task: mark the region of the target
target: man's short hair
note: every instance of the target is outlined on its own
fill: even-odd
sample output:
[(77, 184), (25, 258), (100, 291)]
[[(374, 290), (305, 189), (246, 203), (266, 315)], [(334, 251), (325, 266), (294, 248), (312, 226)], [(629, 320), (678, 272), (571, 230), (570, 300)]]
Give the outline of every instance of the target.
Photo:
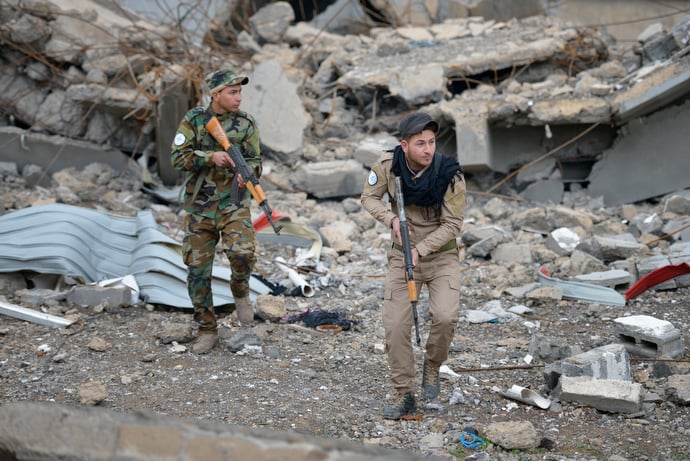
[(430, 129), (435, 133), (437, 133), (439, 129), (439, 125), (428, 113), (419, 111), (421, 112), (416, 112), (404, 118), (399, 125), (399, 132), (401, 139), (406, 139), (413, 135), (420, 133), (426, 129)]
[(223, 68), (210, 73), (205, 77), (205, 81), (211, 92), (219, 91), (228, 86), (239, 85), (245, 85), (250, 81), (246, 75), (238, 74), (232, 69), (228, 68)]

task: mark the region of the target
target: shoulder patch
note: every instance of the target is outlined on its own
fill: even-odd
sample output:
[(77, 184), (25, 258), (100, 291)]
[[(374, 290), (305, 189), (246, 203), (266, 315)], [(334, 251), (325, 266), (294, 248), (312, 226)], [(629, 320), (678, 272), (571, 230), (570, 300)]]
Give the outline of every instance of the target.
[(181, 133), (177, 133), (174, 138), (174, 143), (176, 146), (180, 146), (184, 144), (186, 140), (186, 139), (185, 135)]
[(378, 181), (378, 178), (376, 173), (372, 170), (371, 170), (368, 177), (368, 184), (371, 186), (375, 185)]

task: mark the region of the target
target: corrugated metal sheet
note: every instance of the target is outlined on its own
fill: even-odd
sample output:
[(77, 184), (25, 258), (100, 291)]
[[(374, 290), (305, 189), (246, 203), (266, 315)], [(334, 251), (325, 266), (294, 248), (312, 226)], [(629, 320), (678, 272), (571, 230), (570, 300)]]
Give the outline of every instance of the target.
[[(86, 283), (133, 275), (139, 285), (141, 297), (151, 303), (183, 308), (192, 308), (186, 288), (186, 269), (181, 257), (181, 244), (161, 232), (150, 210), (141, 210), (135, 218), (118, 216), (95, 210), (62, 204), (47, 204), (11, 212), (0, 217), (0, 272), (34, 271), (39, 273), (67, 275), (81, 279)], [(222, 267), (214, 267), (213, 274), (214, 304), (218, 306), (235, 302), (229, 287), (230, 269)], [(252, 295), (272, 293), (272, 288), (259, 278), (252, 277), (250, 284)]]

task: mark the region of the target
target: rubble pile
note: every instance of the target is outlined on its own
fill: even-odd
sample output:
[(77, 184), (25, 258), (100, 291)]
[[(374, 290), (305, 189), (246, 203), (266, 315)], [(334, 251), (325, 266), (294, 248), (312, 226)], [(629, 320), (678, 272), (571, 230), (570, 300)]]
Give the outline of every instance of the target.
[[(595, 163), (607, 175), (605, 159), (617, 156), (616, 145), (629, 149), (627, 178), (632, 177), (636, 158), (626, 142), (649, 127), (684, 123), (687, 23), (670, 32), (649, 31), (637, 48), (623, 49), (602, 31), (570, 27), (543, 16), (498, 21), (466, 16), (421, 26), (372, 28), (369, 34), (334, 34), (294, 20), (283, 2), (273, 2), (247, 19), (254, 26), (219, 40), (217, 30), (201, 42), (189, 41), (169, 27), (104, 9), (94, 2), (85, 10), (62, 9), (54, 2), (0, 2), (0, 103), (6, 108), (0, 135), (15, 144), (0, 153), (0, 251), (0, 390), (6, 402), (47, 401), (133, 413), (162, 432), (172, 430), (165, 417), (229, 423), (320, 436), (325, 452), (333, 438), (404, 451), (406, 455), (440, 459), (662, 460), (689, 457), (688, 307), (690, 247), (690, 205), (684, 144), (675, 144), (688, 130), (669, 131), (650, 160), (671, 169), (664, 193), (635, 181), (627, 187), (644, 190), (645, 199), (610, 205), (604, 195), (592, 195), (583, 176), (571, 177), (576, 162)], [(13, 212), (54, 202), (129, 218), (146, 209), (169, 239), (180, 241), (182, 217), (175, 188), (167, 191), (161, 183), (177, 181), (164, 164), (178, 116), (176, 111), (203, 100), (203, 73), (224, 62), (251, 74), (244, 101), (263, 127), (266, 167), (262, 180), (273, 209), (288, 218), (302, 240), (315, 239), (315, 260), (304, 261), (304, 249), (288, 236), (263, 235), (258, 242), (257, 276), (285, 290), (279, 295), (256, 295), (258, 321), (249, 332), (238, 328), (232, 306), (219, 306), (222, 344), (205, 357), (186, 353), (193, 336), (190, 311), (130, 298), (117, 288), (89, 287), (72, 276), (40, 270), (2, 270), (12, 248), (13, 266), (30, 260), (33, 242), (25, 245), (21, 237), (40, 234), (41, 222), (25, 232), (11, 228)], [(380, 308), (390, 232), (363, 211), (358, 200), (369, 163), (394, 142), (399, 118), (422, 107), (441, 120), (443, 151), (457, 154), (466, 170), (470, 188), (463, 235), (458, 238), (462, 259), (461, 319), (442, 375), (442, 393), (437, 402), (427, 402), (419, 421), (387, 422), (379, 417), (389, 395)], [(33, 442), (21, 431), (0, 434), (0, 454), (27, 446), (51, 453), (50, 441), (60, 440), (79, 458), (82, 442), (49, 436), (63, 425), (43, 422), (62, 410), (17, 405), (0, 412), (0, 417), (42, 422)], [(319, 329), (303, 321), (309, 313), (347, 319), (347, 328)], [(423, 289), (419, 304), (422, 338), (428, 331), (427, 294)], [(529, 138), (542, 149), (499, 149)], [(50, 155), (35, 158), (37, 133)], [(668, 164), (659, 159), (675, 150), (683, 156)], [(58, 238), (47, 235), (39, 244), (50, 246)], [(47, 316), (65, 321), (46, 327)], [(684, 188), (671, 180), (684, 174)], [(651, 273), (654, 283), (639, 285)], [(551, 195), (536, 187), (559, 189)]]
[[(155, 25), (122, 8), (110, 10), (88, 0), (66, 2), (5, 2), (0, 6), (2, 51), (0, 104), (6, 107), (0, 136), (7, 141), (2, 156), (17, 163), (20, 169), (36, 163), (52, 175), (66, 160), (60, 151), (77, 149), (67, 142), (86, 141), (91, 145), (95, 162), (100, 149), (113, 149), (106, 160), (119, 170), (117, 151), (140, 161), (159, 185), (177, 185), (180, 175), (169, 167), (169, 142), (182, 115), (189, 107), (207, 101), (202, 77), (210, 70), (227, 64), (251, 75), (242, 106), (258, 120), (265, 157), (276, 164), (270, 183), (287, 191), (306, 191), (319, 199), (354, 196), (367, 167), (384, 148), (394, 146), (398, 120), (409, 110), (423, 107), (446, 126), (439, 140), (444, 152), (457, 157), (480, 190), (522, 195), (530, 200), (559, 202), (564, 191), (589, 187), (609, 204), (630, 203), (688, 187), (687, 180), (674, 173), (681, 168), (668, 167), (638, 192), (607, 183), (606, 158), (616, 155), (615, 146), (628, 135), (628, 124), (683, 101), (689, 66), (686, 51), (689, 26), (687, 19), (669, 31), (650, 26), (633, 46), (621, 46), (602, 29), (572, 26), (542, 15), (500, 21), (476, 16), (447, 16), (435, 23), (390, 27), (370, 22), (367, 33), (332, 33), (295, 19), (295, 13), (287, 2), (272, 2), (242, 18), (230, 7), (219, 8), (214, 17), (200, 2), (198, 10), (206, 13), (207, 32), (195, 31), (203, 40), (193, 40), (184, 30), (182, 18), (166, 17)], [(656, 147), (667, 162), (683, 168), (685, 160), (673, 147), (685, 143), (681, 134)], [(57, 137), (48, 156), (40, 157), (29, 143), (38, 132)], [(537, 171), (493, 188), (496, 179), (541, 158)], [(16, 148), (27, 144), (34, 155), (17, 155)], [(643, 153), (635, 153), (631, 164), (642, 162)], [(221, 27), (227, 27), (224, 39), (217, 37)], [(77, 165), (91, 163), (85, 154)], [(247, 29), (236, 27), (244, 19)]]

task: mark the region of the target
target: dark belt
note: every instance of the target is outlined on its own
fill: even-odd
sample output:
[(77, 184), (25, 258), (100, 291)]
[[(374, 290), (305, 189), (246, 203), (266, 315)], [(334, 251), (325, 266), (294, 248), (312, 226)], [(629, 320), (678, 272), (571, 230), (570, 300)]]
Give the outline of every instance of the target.
[[(436, 251), (432, 252), (432, 254), (437, 253), (438, 253), (454, 249), (458, 248), (457, 247), (457, 242), (454, 240), (450, 240), (452, 241), (449, 241), (441, 247)], [(400, 251), (403, 251), (403, 246), (395, 242), (392, 243), (392, 248), (396, 249)]]

